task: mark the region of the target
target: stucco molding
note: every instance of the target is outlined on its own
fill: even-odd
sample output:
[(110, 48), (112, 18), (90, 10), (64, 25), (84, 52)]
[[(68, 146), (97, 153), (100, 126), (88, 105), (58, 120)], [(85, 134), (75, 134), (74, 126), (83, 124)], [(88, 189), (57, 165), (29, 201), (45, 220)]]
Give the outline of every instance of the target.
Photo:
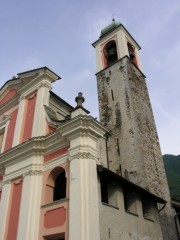
[(43, 87), (45, 87), (49, 89), (50, 91), (51, 89), (52, 88), (50, 83), (46, 80), (43, 80), (42, 83), (41, 81), (37, 87), (37, 91), (38, 90)]
[(43, 171), (41, 170), (31, 170), (23, 174), (23, 178), (25, 178), (27, 176), (38, 176), (43, 174)]
[(8, 179), (4, 181), (3, 180), (2, 187), (7, 184), (11, 184), (11, 179)]
[(4, 181), (2, 182), (10, 181), (14, 179), (16, 179), (20, 177), (21, 177), (25, 178), (23, 177), (30, 175), (42, 175), (43, 173), (43, 165), (41, 164), (31, 164), (29, 161), (29, 165), (23, 167), (19, 169), (14, 169), (14, 172), (12, 168), (11, 171), (5, 175), (4, 175), (3, 179)]
[(75, 154), (70, 156), (69, 160), (71, 161), (75, 159), (91, 159), (96, 161), (97, 163), (99, 160), (99, 158), (89, 152), (79, 152)]

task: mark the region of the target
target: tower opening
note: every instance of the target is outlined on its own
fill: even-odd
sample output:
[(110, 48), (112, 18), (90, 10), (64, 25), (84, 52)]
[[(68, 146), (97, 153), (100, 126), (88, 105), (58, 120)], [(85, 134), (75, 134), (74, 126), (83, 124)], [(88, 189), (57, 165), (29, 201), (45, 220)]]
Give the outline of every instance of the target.
[(112, 41), (108, 42), (105, 46), (103, 52), (104, 52), (105, 60), (106, 60), (105, 63), (105, 67), (107, 67), (112, 64), (118, 60), (117, 50), (116, 43), (113, 39)]
[(53, 201), (56, 201), (61, 199), (66, 198), (66, 182), (65, 171), (64, 171), (60, 173), (55, 180), (54, 192), (53, 197)]
[(135, 49), (133, 45), (128, 42), (127, 44), (129, 55), (130, 58), (132, 62), (136, 65), (137, 65), (137, 63), (135, 53)]

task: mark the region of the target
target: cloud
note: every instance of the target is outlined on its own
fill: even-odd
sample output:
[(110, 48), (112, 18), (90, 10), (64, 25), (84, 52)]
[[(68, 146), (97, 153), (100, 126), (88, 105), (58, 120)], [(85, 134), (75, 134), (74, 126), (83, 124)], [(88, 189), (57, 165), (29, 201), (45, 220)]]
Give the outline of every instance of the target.
[(155, 115), (156, 124), (160, 141), (160, 143), (162, 151), (163, 154), (168, 153), (179, 154), (180, 138), (177, 138), (177, 134), (180, 130), (180, 119), (171, 114), (158, 100), (153, 98), (152, 101), (152, 103)]

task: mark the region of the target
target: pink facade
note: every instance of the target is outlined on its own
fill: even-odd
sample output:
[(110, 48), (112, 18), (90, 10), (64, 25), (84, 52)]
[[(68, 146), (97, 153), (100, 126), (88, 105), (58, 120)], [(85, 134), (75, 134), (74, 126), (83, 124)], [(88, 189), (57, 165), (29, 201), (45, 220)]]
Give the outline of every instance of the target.
[[(31, 214), (32, 210), (26, 211), (28, 207), (34, 207), (36, 203), (32, 203), (36, 198), (33, 194), (34, 193), (33, 184), (34, 178), (38, 175), (42, 181), (42, 185), (35, 184), (34, 187), (39, 189), (38, 193), (42, 190), (38, 209), (34, 212), (38, 219), (35, 227), (32, 222), (28, 222), (37, 229), (36, 237), (31, 237), (31, 239), (56, 239), (67, 239), (68, 225), (68, 221), (69, 171), (69, 165), (66, 163), (56, 164), (43, 172), (42, 177), (37, 170), (29, 170), (25, 173), (18, 169), (23, 169), (23, 165), (32, 166), (37, 166), (35, 154), (30, 158), (24, 153), (21, 164), (17, 168), (16, 163), (21, 159), (17, 155), (22, 152), (26, 151), (22, 144), (32, 137), (33, 128), (37, 129), (36, 125), (38, 121), (45, 127), (42, 131), (42, 136), (54, 133), (57, 127), (53, 121), (49, 123), (50, 120), (46, 114), (44, 106), (47, 101), (47, 97), (50, 90), (51, 89), (41, 83), (46, 80), (41, 79), (35, 83), (31, 83), (31, 80), (23, 80), (21, 84), (14, 84), (14, 89), (11, 90), (11, 80), (4, 86), (6, 94), (1, 88), (2, 98), (0, 102), (1, 107), (0, 112), (0, 121), (3, 121), (3, 137), (4, 147), (2, 152), (9, 154), (15, 149), (20, 146), (21, 150), (17, 150), (17, 154), (13, 154), (12, 157), (7, 157), (11, 167), (7, 166), (6, 171), (13, 172), (12, 177), (8, 180), (6, 185), (9, 189), (9, 196), (3, 191), (4, 187), (0, 185), (0, 204), (1, 204), (3, 195), (5, 203), (9, 205), (5, 216), (6, 221), (4, 230), (0, 232), (0, 239), (5, 240), (15, 240), (22, 236), (26, 235), (26, 229), (21, 228), (25, 221), (29, 221), (30, 216), (25, 219), (23, 218), (24, 214)], [(43, 159), (42, 166), (57, 160), (67, 154), (69, 147), (69, 143), (55, 148), (50, 147), (40, 153)], [(52, 76), (47, 81), (47, 85), (60, 78), (49, 70), (47, 70)], [(1, 171), (0, 174), (0, 184), (4, 181), (3, 176), (7, 178), (6, 173)], [(28, 194), (24, 194), (26, 183), (27, 184)], [(30, 83), (31, 84), (30, 91), (25, 86)], [(41, 112), (35, 115), (38, 106)], [(67, 106), (68, 112), (73, 107)], [(30, 205), (25, 205), (28, 201), (32, 202)], [(60, 190), (58, 190), (58, 184), (60, 184)], [(30, 193), (32, 187), (32, 196), (31, 197)], [(38, 71), (40, 74), (44, 69)], [(31, 227), (32, 235), (34, 230)], [(24, 89), (29, 91), (24, 93)], [(57, 107), (59, 100), (57, 97)], [(19, 94), (17, 99), (17, 90)], [(53, 145), (53, 141), (49, 144)], [(35, 86), (39, 84), (40, 87)], [(41, 101), (43, 98), (45, 102)], [(31, 154), (34, 150), (32, 148)], [(7, 118), (7, 121), (3, 120)]]
[(35, 109), (36, 99), (36, 94), (33, 94), (32, 96), (27, 99), (27, 103), (26, 110), (24, 118), (24, 124), (23, 135), (22, 140), (23, 142), (30, 138), (31, 138), (32, 132), (33, 122)]
[(22, 179), (18, 180), (17, 182), (17, 180), (12, 183), (12, 195), (10, 203), (10, 205), (9, 220), (7, 226), (7, 240), (16, 240), (17, 238), (18, 225), (19, 219), (20, 206), (21, 202), (22, 186)]
[[(40, 223), (40, 238), (43, 236), (49, 236), (59, 234), (67, 239), (68, 235), (68, 222), (69, 194), (69, 164), (66, 163), (44, 172), (43, 177), (42, 203)], [(59, 199), (60, 200), (54, 200), (53, 197), (55, 189), (55, 181), (61, 172), (65, 172), (66, 183), (65, 190), (65, 195), (64, 197)], [(58, 156), (54, 155), (55, 156), (50, 159), (52, 160), (56, 157)], [(61, 188), (61, 183), (59, 187)], [(62, 151), (64, 151), (63, 148)]]
[(60, 149), (54, 152), (44, 156), (44, 162), (47, 162), (53, 159), (66, 153), (67, 153), (69, 146), (66, 147), (61, 149)]
[(10, 122), (7, 133), (6, 141), (4, 151), (6, 151), (12, 147), (12, 145), (14, 134), (16, 123), (16, 121), (18, 110), (13, 111), (10, 115), (11, 119), (10, 117)]
[(11, 89), (0, 101), (0, 106), (7, 102), (8, 101), (13, 97), (16, 95), (16, 89)]

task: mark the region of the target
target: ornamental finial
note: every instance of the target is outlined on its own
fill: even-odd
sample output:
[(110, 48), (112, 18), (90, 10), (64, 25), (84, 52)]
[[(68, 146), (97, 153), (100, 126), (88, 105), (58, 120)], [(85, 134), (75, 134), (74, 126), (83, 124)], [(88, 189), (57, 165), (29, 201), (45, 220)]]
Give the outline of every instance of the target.
[(76, 103), (77, 101), (77, 106), (82, 106), (82, 104), (85, 100), (85, 98), (81, 95), (83, 95), (82, 92), (79, 92), (77, 97), (75, 99)]

